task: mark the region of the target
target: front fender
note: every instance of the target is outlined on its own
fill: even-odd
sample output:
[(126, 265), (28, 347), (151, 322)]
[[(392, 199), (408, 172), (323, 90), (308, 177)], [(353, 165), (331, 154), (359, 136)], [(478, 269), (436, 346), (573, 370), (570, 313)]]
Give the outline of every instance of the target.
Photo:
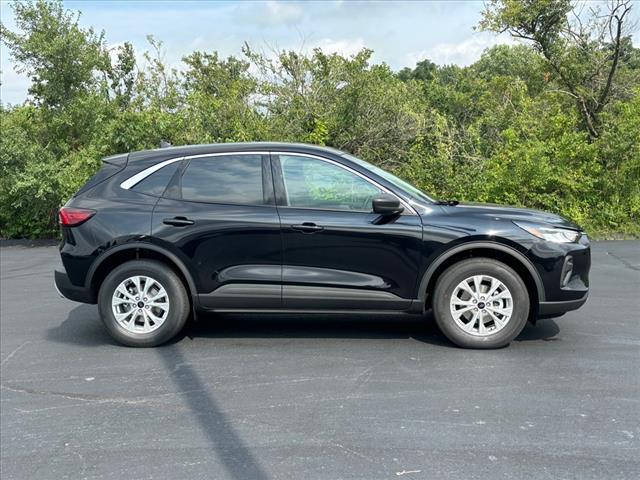
[(530, 274), (533, 279), (536, 289), (539, 301), (545, 301), (545, 292), (542, 280), (537, 270), (530, 260), (521, 252), (513, 247), (497, 241), (489, 240), (471, 240), (451, 246), (439, 254), (429, 265), (422, 277), (419, 286), (418, 299), (424, 303), (427, 295), (427, 288), (431, 280), (439, 267), (452, 257), (465, 251), (481, 249), (498, 251), (511, 257), (522, 265)]

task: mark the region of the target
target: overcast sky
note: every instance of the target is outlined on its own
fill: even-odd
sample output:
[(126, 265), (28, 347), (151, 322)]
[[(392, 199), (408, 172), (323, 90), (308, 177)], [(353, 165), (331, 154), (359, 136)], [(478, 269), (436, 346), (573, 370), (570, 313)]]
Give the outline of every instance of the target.
[[(105, 31), (107, 44), (113, 47), (129, 40), (139, 55), (147, 48), (146, 35), (151, 34), (163, 41), (167, 63), (179, 67), (181, 57), (195, 50), (216, 50), (223, 56), (239, 53), (245, 40), (256, 49), (282, 49), (309, 50), (317, 46), (326, 51), (350, 55), (365, 47), (374, 50), (374, 61), (387, 63), (394, 69), (415, 65), (416, 61), (426, 58), (440, 64), (468, 65), (477, 59), (484, 49), (497, 43), (511, 42), (508, 36), (473, 31), (473, 27), (478, 23), (483, 7), (483, 1), (412, 1), (406, 2), (308, 1), (302, 2), (270, 1), (260, 2), (204, 1), (190, 2), (150, 1), (64, 1), (66, 8), (82, 11), (81, 24)], [(27, 78), (16, 73), (5, 47), (1, 48), (2, 85), (0, 93), (3, 104), (24, 102), (29, 82)], [(15, 28), (11, 6), (4, 0), (0, 3), (2, 23), (11, 29)]]

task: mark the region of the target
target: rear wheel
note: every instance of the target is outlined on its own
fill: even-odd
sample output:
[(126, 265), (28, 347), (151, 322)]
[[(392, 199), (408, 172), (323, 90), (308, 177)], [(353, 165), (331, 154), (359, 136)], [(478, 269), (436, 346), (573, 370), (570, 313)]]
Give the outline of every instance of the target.
[(159, 345), (171, 339), (183, 328), (189, 314), (189, 302), (186, 290), (179, 277), (168, 267), (160, 262), (149, 260), (137, 260), (124, 263), (113, 270), (105, 279), (100, 289), (98, 303), (101, 318), (112, 337), (126, 346), (150, 347)]
[(447, 269), (438, 280), (434, 293), (433, 306), (435, 319), (442, 332), (456, 345), (467, 348), (498, 348), (508, 344), (524, 329), (529, 313), (529, 296), (525, 284), (517, 273), (504, 263), (488, 258), (474, 258), (457, 263)]

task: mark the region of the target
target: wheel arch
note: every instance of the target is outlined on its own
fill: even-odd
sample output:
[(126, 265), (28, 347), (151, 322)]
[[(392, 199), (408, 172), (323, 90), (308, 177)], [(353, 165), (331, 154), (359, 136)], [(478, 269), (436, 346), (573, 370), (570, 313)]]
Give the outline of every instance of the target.
[(429, 306), (431, 299), (431, 294), (440, 275), (450, 266), (462, 260), (469, 258), (487, 257), (501, 261), (511, 267), (521, 276), (528, 290), (531, 304), (530, 318), (534, 319), (537, 314), (538, 303), (545, 300), (545, 293), (543, 284), (539, 274), (529, 259), (519, 251), (507, 245), (491, 241), (474, 241), (457, 245), (441, 253), (429, 266), (420, 281), (418, 297), (425, 309)]
[(100, 256), (90, 269), (87, 275), (86, 286), (92, 290), (96, 295), (99, 290), (102, 283), (110, 271), (129, 260), (142, 259), (150, 259), (157, 260), (164, 263), (177, 274), (187, 289), (193, 305), (195, 306), (197, 301), (197, 291), (195, 282), (192, 275), (182, 261), (174, 254), (161, 247), (153, 244), (142, 242), (135, 242), (112, 248)]

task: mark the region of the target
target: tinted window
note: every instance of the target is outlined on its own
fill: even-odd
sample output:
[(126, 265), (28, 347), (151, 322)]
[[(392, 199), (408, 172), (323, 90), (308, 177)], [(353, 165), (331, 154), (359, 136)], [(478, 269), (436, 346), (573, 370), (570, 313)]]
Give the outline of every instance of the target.
[(120, 171), (123, 167), (119, 165), (115, 165), (107, 163), (104, 163), (100, 170), (94, 175), (78, 190), (74, 196), (78, 195), (86, 191), (102, 182), (115, 174)]
[(182, 200), (215, 203), (263, 204), (262, 155), (224, 155), (192, 159), (185, 170), (182, 177)]
[(161, 196), (170, 180), (176, 171), (180, 162), (176, 161), (156, 171), (135, 185), (132, 189), (139, 192), (156, 196)]
[(294, 207), (340, 210), (371, 211), (373, 198), (382, 191), (366, 180), (346, 169), (322, 160), (304, 157), (281, 155), (280, 160), (288, 205)]

